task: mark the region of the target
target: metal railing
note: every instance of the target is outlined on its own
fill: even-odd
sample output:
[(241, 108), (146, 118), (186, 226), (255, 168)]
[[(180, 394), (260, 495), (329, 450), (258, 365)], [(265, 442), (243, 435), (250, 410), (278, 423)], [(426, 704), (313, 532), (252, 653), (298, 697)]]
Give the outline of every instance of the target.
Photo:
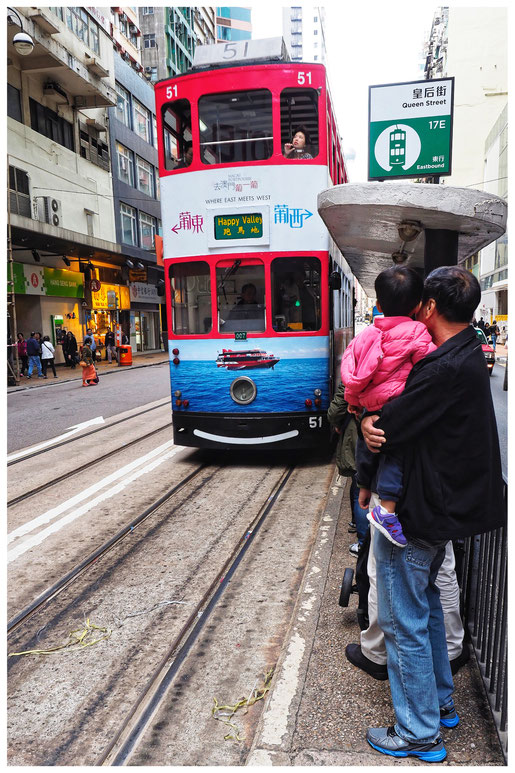
[[(483, 681), (504, 756), (507, 763), (507, 692), (508, 688), (507, 667), (507, 620), (508, 614), (507, 591), (507, 528), (499, 529), (464, 540), (461, 573), (461, 598), (464, 624), (469, 633)], [(507, 481), (504, 480), (504, 503), (507, 508)]]

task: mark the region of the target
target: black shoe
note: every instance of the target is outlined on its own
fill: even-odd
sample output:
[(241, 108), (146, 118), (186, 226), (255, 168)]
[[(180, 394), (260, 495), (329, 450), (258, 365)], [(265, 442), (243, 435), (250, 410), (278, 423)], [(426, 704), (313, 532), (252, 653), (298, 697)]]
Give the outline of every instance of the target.
[(452, 675), (454, 675), (458, 672), (460, 668), (468, 662), (470, 658), (470, 653), (468, 645), (463, 645), (462, 652), (457, 657), (450, 661)]
[(356, 525), (354, 522), (350, 522), (349, 525), (348, 529), (348, 533), (356, 533), (357, 531)]
[(377, 680), (388, 680), (388, 675), (387, 666), (374, 663), (363, 654), (360, 645), (356, 644), (348, 644), (345, 650), (345, 654), (347, 658), (352, 664), (361, 669)]

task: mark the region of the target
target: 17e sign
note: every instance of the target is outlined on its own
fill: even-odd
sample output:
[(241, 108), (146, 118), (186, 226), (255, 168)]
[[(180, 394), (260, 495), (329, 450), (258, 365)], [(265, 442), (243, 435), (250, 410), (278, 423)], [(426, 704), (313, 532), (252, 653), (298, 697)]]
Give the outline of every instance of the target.
[(369, 180), (381, 180), (451, 174), (452, 131), (454, 78), (418, 81), (369, 87)]

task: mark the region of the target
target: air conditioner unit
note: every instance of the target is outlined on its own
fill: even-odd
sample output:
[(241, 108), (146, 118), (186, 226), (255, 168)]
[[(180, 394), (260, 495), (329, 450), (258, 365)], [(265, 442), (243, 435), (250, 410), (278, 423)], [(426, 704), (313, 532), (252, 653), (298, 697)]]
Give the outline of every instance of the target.
[(40, 203), (39, 219), (56, 227), (62, 227), (62, 210), (61, 201), (58, 200), (50, 196), (46, 196), (39, 199)]

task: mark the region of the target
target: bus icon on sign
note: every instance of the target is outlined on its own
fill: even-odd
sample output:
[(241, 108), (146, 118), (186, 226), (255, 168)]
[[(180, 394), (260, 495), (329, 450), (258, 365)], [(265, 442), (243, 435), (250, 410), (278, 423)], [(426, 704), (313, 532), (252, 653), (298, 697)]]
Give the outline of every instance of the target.
[(390, 133), (389, 154), (389, 158), (391, 166), (398, 165), (403, 165), (406, 157), (406, 132), (397, 128)]

